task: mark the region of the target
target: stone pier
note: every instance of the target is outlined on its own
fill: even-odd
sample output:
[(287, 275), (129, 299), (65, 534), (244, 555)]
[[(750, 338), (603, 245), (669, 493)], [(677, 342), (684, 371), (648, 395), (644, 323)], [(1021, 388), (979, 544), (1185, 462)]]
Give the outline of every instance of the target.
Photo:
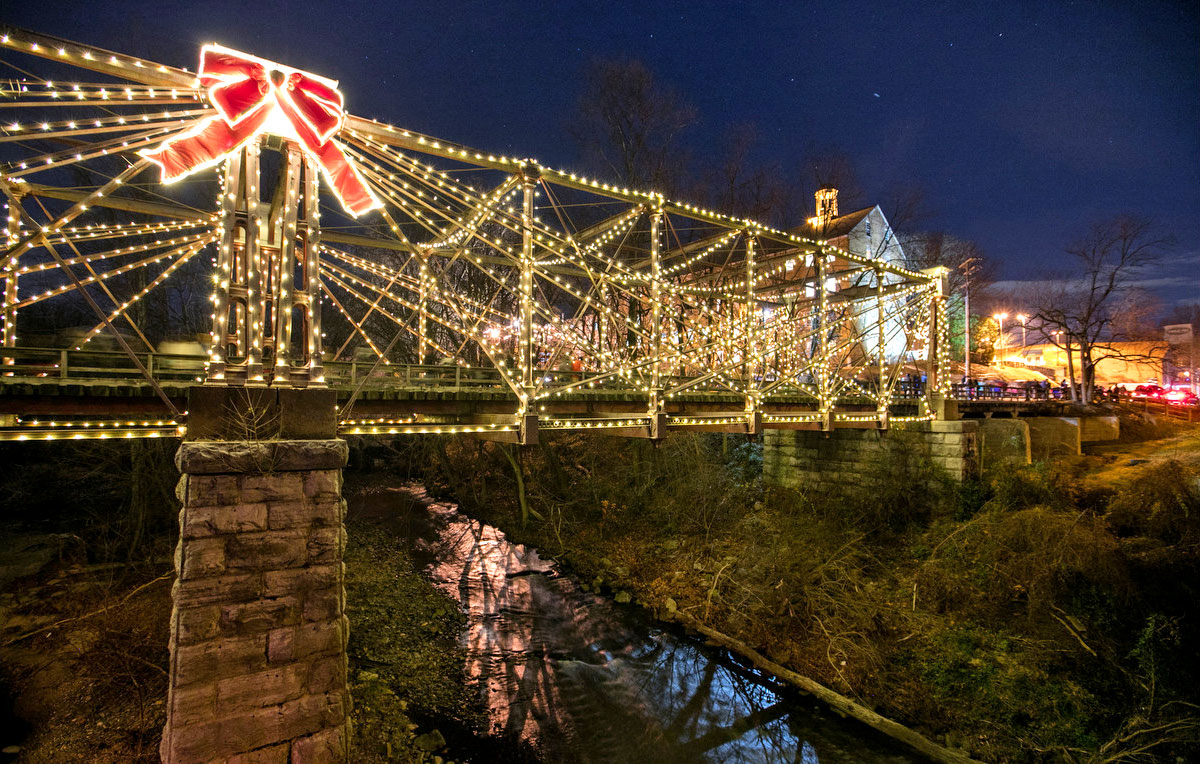
[[(167, 718), (160, 753), (166, 763), (291, 764), (348, 761), (350, 700), (346, 680), (346, 645), (348, 634), (343, 583), (344, 505), (341, 495), (341, 470), (347, 459), (346, 442), (335, 439), (334, 398), (328, 391), (254, 391), (252, 401), (244, 391), (204, 387), (190, 400), (189, 435), (175, 458), (182, 475), (177, 492), (182, 503), (170, 637), (171, 658)], [(245, 439), (248, 407), (253, 413), (253, 437)]]

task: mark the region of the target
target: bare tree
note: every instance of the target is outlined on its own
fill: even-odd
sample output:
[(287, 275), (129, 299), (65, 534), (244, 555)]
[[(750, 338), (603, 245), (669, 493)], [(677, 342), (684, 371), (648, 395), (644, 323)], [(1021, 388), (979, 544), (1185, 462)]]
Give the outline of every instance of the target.
[(745, 217), (781, 227), (789, 227), (804, 216), (804, 195), (795, 176), (784, 172), (777, 163), (760, 163), (753, 160), (751, 155), (758, 140), (757, 127), (751, 123), (735, 123), (726, 129), (723, 158), (705, 173), (701, 180), (703, 185), (696, 197), (707, 199), (711, 207), (736, 217)]
[(673, 89), (658, 82), (644, 63), (635, 59), (596, 59), (585, 75), (585, 88), (568, 129), (576, 141), (586, 162), (598, 172), (613, 178), (622, 184), (643, 190), (655, 190), (674, 195), (683, 184), (690, 163), (681, 139), (684, 130), (696, 122), (697, 110)]
[(1037, 306), (1034, 318), (1049, 341), (1066, 350), (1072, 394), (1075, 398), (1076, 380), (1074, 353), (1078, 354), (1080, 365), (1080, 400), (1086, 404), (1092, 402), (1096, 365), (1107, 358), (1146, 359), (1146, 353), (1131, 353), (1118, 347), (1115, 343), (1138, 338), (1136, 328), (1144, 321), (1130, 321), (1130, 311), (1146, 309), (1146, 302), (1135, 298), (1135, 282), (1172, 242), (1149, 220), (1129, 215), (1123, 215), (1094, 224), (1089, 232), (1065, 250), (1076, 265), (1076, 271), (1063, 278), (1045, 280), (1031, 301)]

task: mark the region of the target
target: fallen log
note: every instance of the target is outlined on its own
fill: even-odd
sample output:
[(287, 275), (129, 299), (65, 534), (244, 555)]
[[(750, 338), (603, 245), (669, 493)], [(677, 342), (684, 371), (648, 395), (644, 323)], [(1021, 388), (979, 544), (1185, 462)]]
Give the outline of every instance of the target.
[(976, 760), (938, 744), (919, 733), (879, 714), (807, 677), (791, 670), (769, 659), (747, 644), (715, 630), (682, 611), (677, 611), (667, 616), (723, 647), (750, 660), (753, 665), (804, 691), (843, 714), (853, 718), (935, 760), (949, 764), (981, 764)]

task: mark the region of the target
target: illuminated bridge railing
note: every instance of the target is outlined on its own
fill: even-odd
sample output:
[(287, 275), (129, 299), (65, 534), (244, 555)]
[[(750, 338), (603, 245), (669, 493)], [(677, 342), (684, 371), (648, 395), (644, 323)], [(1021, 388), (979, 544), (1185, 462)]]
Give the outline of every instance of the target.
[[(66, 386), (74, 385), (117, 388), (142, 388), (147, 384), (141, 372), (124, 352), (25, 347), (0, 349), (0, 392), (12, 396), (22, 396), (22, 387), (51, 385)], [(370, 361), (325, 361), (324, 385), (343, 391), (358, 389), (408, 391), (431, 390), (468, 394), (472, 392), (510, 392), (498, 370), (491, 368), (444, 364), (376, 364)], [(204, 383), (207, 357), (189, 354), (146, 352), (135, 355), (159, 383), (176, 390)], [(543, 382), (570, 388), (560, 398), (586, 398), (590, 392), (602, 393), (623, 392), (633, 397), (644, 396), (644, 391), (622, 379), (586, 371), (552, 370), (539, 373)], [(741, 399), (719, 383), (682, 375), (662, 375), (664, 385), (684, 387), (688, 396), (707, 395)], [(840, 402), (865, 404), (877, 390), (874, 384), (859, 382), (844, 389)], [(915, 401), (925, 393), (924, 386), (901, 381), (892, 391), (893, 399)], [(774, 376), (758, 377), (759, 383), (772, 383)]]

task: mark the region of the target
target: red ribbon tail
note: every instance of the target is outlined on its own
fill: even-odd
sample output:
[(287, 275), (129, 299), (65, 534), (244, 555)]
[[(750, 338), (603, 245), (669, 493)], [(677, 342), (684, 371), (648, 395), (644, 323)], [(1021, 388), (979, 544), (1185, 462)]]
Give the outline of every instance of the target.
[(321, 165), (334, 191), (342, 203), (347, 212), (356, 217), (373, 209), (381, 208), (383, 205), (371, 192), (356, 168), (334, 140), (330, 139), (312, 153)]
[(178, 137), (170, 139), (155, 149), (141, 152), (142, 156), (159, 165), (162, 170), (162, 181), (173, 180), (223, 158), (234, 143), (231, 130), (221, 117), (215, 116), (208, 119), (198, 127)]
[(219, 116), (213, 116), (182, 135), (169, 139), (155, 149), (139, 152), (142, 156), (162, 167), (162, 181), (171, 181), (221, 160), (235, 147), (257, 130), (259, 125), (266, 116), (265, 109), (260, 117), (247, 119), (233, 129)]

